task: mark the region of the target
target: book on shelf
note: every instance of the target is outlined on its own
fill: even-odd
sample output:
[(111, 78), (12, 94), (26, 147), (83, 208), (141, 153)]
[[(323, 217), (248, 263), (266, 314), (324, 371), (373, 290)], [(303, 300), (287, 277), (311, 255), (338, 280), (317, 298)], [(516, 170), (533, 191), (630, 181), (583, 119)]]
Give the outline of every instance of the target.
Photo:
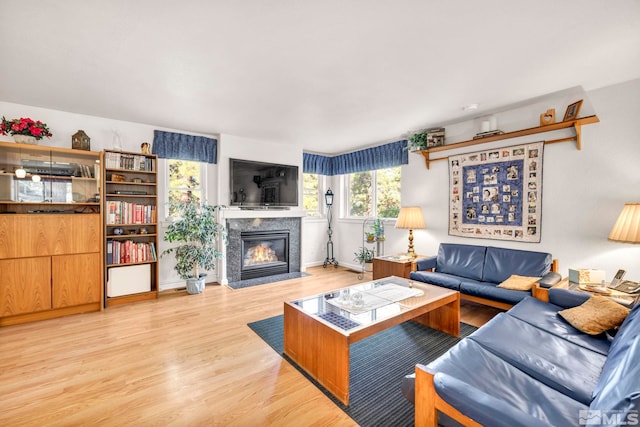
[(153, 261), (157, 261), (157, 254), (154, 242), (135, 242), (131, 240), (120, 241), (116, 240), (107, 240), (107, 265), (115, 265), (136, 263)]
[(107, 225), (122, 224), (155, 224), (157, 219), (157, 213), (156, 206), (115, 200), (109, 200), (107, 208)]
[(153, 171), (154, 169), (153, 158), (142, 155), (124, 153), (114, 152), (105, 152), (105, 167), (111, 169), (121, 169), (139, 171)]

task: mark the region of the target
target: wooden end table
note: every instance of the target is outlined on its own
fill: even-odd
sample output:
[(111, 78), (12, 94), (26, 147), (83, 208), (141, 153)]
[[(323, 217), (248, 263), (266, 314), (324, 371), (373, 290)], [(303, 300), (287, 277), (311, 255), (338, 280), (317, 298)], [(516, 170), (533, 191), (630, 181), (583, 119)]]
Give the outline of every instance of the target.
[(393, 255), (387, 256), (374, 257), (373, 262), (373, 280), (391, 276), (403, 277), (408, 279), (411, 271), (412, 262), (419, 258), (423, 258), (425, 256), (419, 255), (413, 259), (405, 255)]

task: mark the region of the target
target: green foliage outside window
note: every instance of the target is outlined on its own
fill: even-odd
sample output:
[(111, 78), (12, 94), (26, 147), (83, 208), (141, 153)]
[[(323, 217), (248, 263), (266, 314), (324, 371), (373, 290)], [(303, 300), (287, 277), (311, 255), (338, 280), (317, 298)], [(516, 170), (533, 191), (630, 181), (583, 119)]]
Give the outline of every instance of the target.
[(201, 170), (200, 163), (195, 161), (173, 160), (169, 160), (169, 188), (168, 192), (169, 200), (169, 216), (179, 216), (175, 209), (175, 205), (191, 202), (198, 204), (202, 201), (201, 180), (200, 172)]
[(303, 207), (306, 211), (308, 216), (320, 216), (320, 210), (319, 201), (320, 197), (319, 192), (319, 174), (303, 174)]
[(366, 217), (397, 218), (400, 208), (400, 187), (401, 167), (354, 173), (349, 175), (349, 216), (354, 217)]

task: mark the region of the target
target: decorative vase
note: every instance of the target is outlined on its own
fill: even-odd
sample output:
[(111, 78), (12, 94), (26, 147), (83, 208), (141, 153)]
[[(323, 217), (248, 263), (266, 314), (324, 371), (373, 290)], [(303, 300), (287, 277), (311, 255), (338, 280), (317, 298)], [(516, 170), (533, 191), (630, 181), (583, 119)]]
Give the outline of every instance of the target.
[(186, 289), (188, 294), (199, 294), (203, 292), (205, 288), (205, 283), (206, 277), (202, 275), (198, 279), (194, 278), (187, 279), (186, 285)]
[(32, 144), (36, 144), (36, 137), (28, 135), (13, 135), (14, 141), (17, 143)]

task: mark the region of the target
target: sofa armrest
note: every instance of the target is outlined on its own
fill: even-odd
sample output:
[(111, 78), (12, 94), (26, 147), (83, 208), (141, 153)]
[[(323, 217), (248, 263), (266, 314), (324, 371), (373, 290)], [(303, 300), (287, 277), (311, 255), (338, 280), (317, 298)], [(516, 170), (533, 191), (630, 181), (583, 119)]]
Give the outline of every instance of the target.
[(550, 271), (541, 278), (538, 282), (539, 285), (544, 288), (550, 288), (561, 281), (562, 277), (560, 273)]
[(589, 293), (576, 291), (560, 288), (552, 288), (548, 290), (549, 302), (555, 305), (559, 306), (563, 308), (570, 308), (578, 306), (584, 303), (591, 296)]
[(503, 427), (539, 427), (544, 426), (548, 427), (547, 423), (526, 413), (507, 403), (471, 386), (465, 382), (443, 373), (437, 373), (433, 378), (435, 390), (446, 401), (465, 415), (484, 426)]
[(437, 264), (437, 256), (430, 256), (432, 257), (421, 258), (414, 261), (416, 267), (413, 271), (421, 271), (430, 270), (435, 268)]

